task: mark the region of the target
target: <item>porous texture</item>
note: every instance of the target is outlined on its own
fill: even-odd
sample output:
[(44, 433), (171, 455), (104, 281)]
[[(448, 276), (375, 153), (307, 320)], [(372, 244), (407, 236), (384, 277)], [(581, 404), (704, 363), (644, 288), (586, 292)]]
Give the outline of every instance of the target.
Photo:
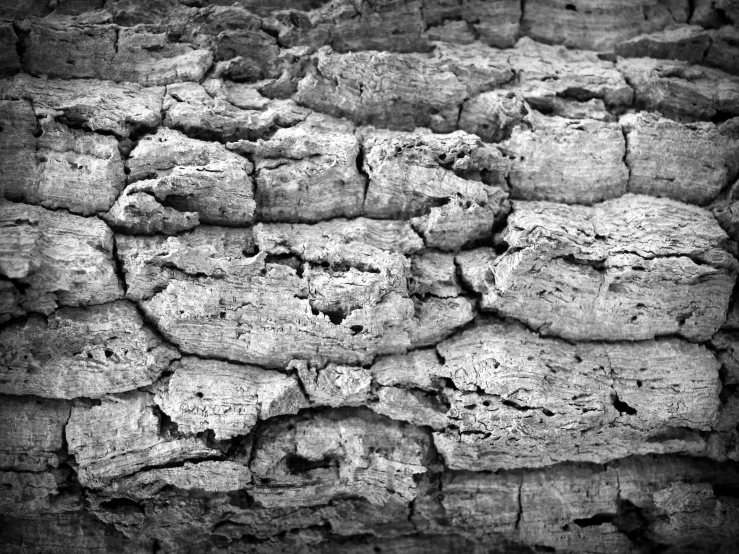
[(0, 4), (0, 553), (294, 554), (621, 553), (731, 553), (739, 550), (739, 260), (739, 4), (734, 0), (297, 0), (14, 0)]

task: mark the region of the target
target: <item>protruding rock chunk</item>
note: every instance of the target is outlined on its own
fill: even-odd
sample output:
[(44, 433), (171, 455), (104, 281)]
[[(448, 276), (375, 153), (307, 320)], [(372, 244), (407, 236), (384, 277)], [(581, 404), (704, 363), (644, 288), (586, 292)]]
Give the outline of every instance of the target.
[(513, 130), (518, 127), (525, 127), (529, 125), (528, 116), (530, 109), (522, 97), (513, 92), (501, 91), (489, 91), (478, 95), (466, 101), (460, 114), (459, 125), (460, 129), (478, 136), (485, 142), (498, 142), (509, 138)]
[(357, 160), (360, 150), (359, 144), (353, 133), (353, 126), (344, 121), (313, 113), (302, 122), (292, 127), (278, 130), (268, 139), (255, 142), (242, 141), (227, 145), (231, 149), (254, 157), (257, 212), (259, 219), (266, 221), (311, 222), (338, 217), (356, 217), (361, 215), (366, 183), (366, 178), (359, 172)]
[(217, 277), (232, 269), (237, 260), (254, 253), (254, 244), (251, 229), (240, 229), (210, 226), (199, 226), (191, 231), (174, 237), (160, 235), (150, 236), (138, 236), (116, 235), (117, 253), (122, 263), (127, 287), (126, 296), (136, 301), (150, 298), (165, 288), (170, 281), (175, 278), (186, 279), (187, 275)]
[(38, 124), (34, 113), (25, 102), (0, 101), (0, 146), (5, 154), (0, 164), (0, 170), (5, 177), (3, 185), (5, 198), (43, 206), (51, 209), (62, 208), (85, 215), (108, 210), (125, 186), (124, 168), (118, 148), (118, 142), (112, 137), (72, 129), (49, 118), (42, 119), (40, 137), (36, 138)]
[(370, 124), (393, 129), (412, 130), (418, 126), (430, 127), (437, 132), (449, 132), (455, 129), (460, 105), (467, 95), (467, 87), (442, 61), (408, 54), (394, 54), (382, 52), (360, 52), (344, 54), (333, 53), (330, 49), (321, 49), (317, 55), (317, 64), (309, 69), (307, 75), (300, 83), (295, 97), (296, 101), (318, 111), (340, 117), (346, 117), (360, 125)]
[(482, 297), (482, 307), (522, 321), (543, 334), (560, 336), (572, 340), (641, 340), (674, 333), (693, 341), (706, 341), (723, 324), (737, 270), (737, 261), (722, 247), (727, 237), (708, 211), (666, 199), (627, 195), (592, 207), (517, 202), (502, 238), (510, 249), (492, 263), (494, 286)]
[(47, 321), (35, 315), (25, 322), (11, 325), (0, 330), (0, 342), (8, 347), (0, 355), (0, 392), (7, 394), (29, 394), (52, 398), (99, 397), (109, 393), (123, 392), (150, 384), (168, 367), (170, 362), (179, 356), (176, 350), (164, 344), (144, 323), (133, 305), (124, 301), (85, 308), (63, 308), (48, 317)]
[(268, 136), (281, 127), (288, 127), (296, 124), (307, 117), (309, 110), (296, 106), (292, 100), (271, 100), (263, 109), (242, 109), (219, 97), (213, 97), (198, 83), (180, 83), (167, 86), (167, 93), (163, 106), (167, 113), (164, 120), (164, 124), (191, 136), (207, 140), (217, 140), (223, 142), (244, 139), (254, 140)]
[(160, 435), (160, 418), (154, 411), (155, 406), (151, 395), (143, 392), (135, 392), (116, 397), (103, 398), (101, 405), (89, 407), (73, 407), (66, 431), (70, 454), (74, 455), (79, 466), (78, 476), (81, 484), (86, 487), (100, 488), (110, 484), (114, 479), (129, 475), (149, 466), (160, 466), (188, 460), (221, 455), (219, 451), (209, 448), (198, 438), (170, 438)]
[[(719, 364), (707, 349), (675, 339), (634, 343), (583, 343), (574, 346), (558, 339), (543, 339), (518, 325), (489, 323), (479, 325), (440, 345), (437, 349), (445, 361), (441, 372), (452, 380), (458, 390), (447, 393), (451, 404), (447, 417), (460, 431), (435, 435), (437, 446), (450, 467), (457, 469), (484, 470), (545, 465), (567, 460), (599, 463), (636, 453), (701, 452), (706, 444), (695, 431), (710, 429), (718, 417)], [(695, 402), (681, 403), (683, 395), (689, 395)]]
[(4, 201), (0, 203), (0, 274), (23, 285), (25, 289), (21, 303), (25, 310), (49, 314), (59, 306), (77, 306), (107, 303), (123, 296), (123, 290), (116, 274), (113, 259), (113, 234), (107, 226), (96, 218), (85, 218), (60, 212), (54, 212), (38, 207)]
[(481, 247), (475, 249), (458, 253), (455, 258), (455, 262), (458, 267), (462, 283), (478, 294), (484, 294), (493, 288), (494, 282), (494, 278), (492, 268), (497, 255), (494, 249), (489, 247)]
[(62, 16), (42, 19), (34, 19), (23, 23), (26, 33), (23, 39), (23, 65), (32, 74), (67, 79), (76, 78), (109, 79), (115, 81), (127, 81), (150, 86), (185, 81), (201, 81), (213, 62), (213, 56), (209, 50), (197, 49), (190, 44), (170, 42), (166, 32), (150, 32), (143, 28), (118, 28), (114, 25), (93, 25)]
[(253, 168), (249, 161), (229, 151), (223, 145), (188, 138), (176, 131), (162, 127), (156, 134), (145, 137), (132, 152), (128, 165), (130, 170), (129, 185), (104, 219), (114, 228), (137, 234), (150, 234), (156, 232), (172, 234), (195, 227), (200, 222), (211, 224), (242, 225), (252, 222), (256, 205), (253, 194), (253, 184), (249, 175)]
[(88, 128), (92, 131), (109, 132), (126, 139), (132, 131), (153, 129), (161, 123), (161, 109), (164, 92), (164, 87), (143, 87), (137, 84), (81, 79), (70, 80), (44, 79), (34, 78), (24, 74), (19, 74), (12, 79), (0, 82), (0, 95), (3, 99), (22, 100), (29, 101), (38, 117), (51, 116), (66, 124)]
[(657, 0), (636, 0), (625, 3), (604, 3), (598, 0), (578, 0), (566, 3), (560, 0), (528, 0), (522, 22), (522, 34), (543, 42), (561, 44), (569, 47), (603, 51), (611, 50), (615, 45), (631, 37), (660, 30), (676, 22), (684, 22), (687, 15), (687, 6), (673, 14), (664, 3)]
[(411, 341), (414, 347), (431, 346), (451, 335), (454, 331), (472, 321), (476, 315), (476, 302), (464, 296), (445, 298), (430, 297), (423, 299), (414, 298), (413, 302), (415, 309), (410, 333)]
[(452, 254), (430, 250), (411, 258), (411, 271), (409, 279), (409, 293), (423, 296), (428, 294), (442, 298), (458, 296), (460, 290), (456, 275), (456, 268)]
[(258, 420), (284, 414), (295, 414), (300, 408), (308, 406), (296, 378), (253, 366), (239, 365), (213, 360), (186, 357), (173, 365), (174, 373), (170, 378), (167, 389), (156, 398), (157, 405), (177, 424), (180, 432), (195, 434), (209, 429), (213, 430), (216, 439), (227, 439), (239, 435), (246, 435)]
[[(491, 46), (506, 48), (513, 45), (518, 34), (521, 15), (521, 4), (513, 0), (474, 0), (460, 4), (450, 3), (443, 0), (434, 0), (423, 3), (422, 13), (430, 36), (435, 32), (439, 33), (442, 22), (444, 27), (452, 27), (456, 24), (464, 23), (466, 28), (471, 27), (480, 41)], [(450, 37), (441, 34), (443, 40)], [(463, 42), (456, 40), (450, 40), (447, 42)]]
[(163, 468), (157, 468), (137, 473), (128, 477), (119, 478), (103, 489), (104, 493), (113, 496), (123, 496), (137, 500), (149, 498), (156, 495), (163, 487), (170, 486), (185, 490), (195, 489), (210, 492), (219, 492), (224, 493), (246, 489), (251, 482), (251, 473), (245, 465), (231, 461), (217, 461), (185, 462), (182, 466)]
[(628, 520), (636, 510), (655, 510), (664, 515), (654, 527), (652, 536), (663, 544), (681, 545), (688, 549), (697, 542), (718, 546), (725, 541), (731, 542), (738, 526), (735, 522), (737, 508), (730, 498), (717, 492), (731, 487), (737, 478), (735, 470), (723, 469), (715, 464), (697, 464), (690, 459), (636, 457), (610, 464), (607, 468), (577, 466), (563, 466), (524, 473), (487, 473), (453, 472), (443, 477), (444, 496), (441, 502), (450, 525), (482, 538), (493, 533), (514, 533), (519, 540), (551, 549), (578, 552), (631, 551), (634, 545), (616, 525)]
[(311, 367), (302, 362), (292, 364), (297, 366), (300, 379), (312, 403), (319, 405), (326, 405), (334, 407), (347, 406), (360, 406), (367, 402), (370, 396), (372, 379), (371, 373), (367, 370), (360, 367), (331, 364), (322, 369)]
[(705, 58), (705, 63), (716, 67), (728, 73), (739, 76), (739, 63), (736, 62), (739, 57), (739, 28), (727, 25), (715, 31), (712, 31), (710, 35), (712, 41)]
[(0, 100), (0, 148), (2, 152), (0, 159), (0, 197), (12, 199), (22, 199), (25, 194), (31, 193), (37, 190), (40, 176), (36, 155), (38, 127), (38, 122), (30, 104), (23, 102)]
[(709, 120), (720, 114), (732, 116), (739, 115), (739, 77), (725, 73), (716, 69), (692, 65), (682, 61), (659, 60), (647, 58), (619, 59), (617, 66), (634, 88), (637, 107), (646, 110), (659, 112), (668, 117), (681, 121)]
[(638, 36), (617, 45), (615, 51), (621, 57), (644, 57), (664, 59), (675, 59), (684, 60), (690, 63), (701, 63), (711, 43), (710, 33), (698, 25), (691, 25), (672, 28), (656, 33)]
[(509, 163), (498, 149), (483, 144), (478, 137), (461, 132), (448, 135), (424, 135), (375, 136), (366, 141), (365, 167), (370, 179), (364, 206), (365, 215), (377, 218), (410, 218), (415, 230), (423, 235), (427, 246), (448, 250), (458, 249), (466, 243), (490, 237), (495, 219), (507, 211), (506, 195), (503, 190)]
[(20, 471), (43, 471), (50, 467), (56, 467), (60, 460), (60, 452), (63, 446), (64, 427), (69, 417), (70, 411), (68, 404), (64, 402), (38, 399), (33, 401), (11, 397), (2, 397), (0, 404), (0, 469)]
[(539, 43), (526, 36), (517, 41), (516, 49), (496, 51), (493, 55), (506, 60), (517, 77), (501, 87), (517, 92), (533, 107), (542, 112), (572, 118), (589, 117), (607, 119), (606, 107), (617, 108), (630, 106), (634, 92), (612, 62), (601, 59), (596, 53), (585, 50), (574, 50), (563, 47)]
[(314, 225), (288, 224), (259, 224), (253, 231), (260, 253), (252, 258), (210, 259), (204, 254), (210, 250), (207, 244), (193, 245), (193, 249), (179, 260), (173, 259), (175, 268), (165, 289), (143, 303), (143, 308), (157, 323), (163, 334), (188, 353), (280, 368), (284, 368), (293, 359), (305, 360), (321, 367), (328, 362), (353, 365), (370, 363), (375, 354), (401, 352), (411, 345), (410, 328), (414, 305), (407, 295), (408, 259), (394, 250), (416, 251), (419, 247), (419, 238), (401, 221), (392, 225), (359, 219), (351, 221), (335, 220)]
[(333, 413), (301, 416), (292, 421), (268, 422), (254, 445), (253, 461), (250, 467), (255, 479), (254, 498), (266, 507), (315, 505), (325, 503), (336, 495), (349, 494), (363, 497), (377, 505), (393, 500), (409, 501), (417, 495), (418, 487), (413, 477), (426, 473), (430, 442), (427, 434), (413, 427), (363, 412), (355, 414)]
[(511, 138), (501, 145), (501, 149), (513, 157), (509, 178), (512, 197), (529, 200), (545, 200), (568, 203), (589, 204), (620, 196), (626, 192), (629, 174), (623, 159), (627, 149), (620, 126), (616, 123), (606, 123), (587, 119), (579, 120), (569, 120), (558, 117), (545, 117), (538, 115), (532, 118), (532, 129), (514, 128)]
[(621, 120), (627, 134), (627, 153), (626, 162), (630, 169), (629, 192), (669, 197), (685, 202), (704, 205), (712, 201), (727, 184), (733, 182), (739, 171), (739, 132), (731, 133), (729, 126), (719, 127), (711, 123), (681, 124), (654, 114), (641, 113), (625, 115)]
[(375, 381), (383, 386), (401, 386), (429, 390), (440, 388), (439, 377), (444, 375), (442, 364), (434, 348), (416, 350), (403, 355), (396, 355), (381, 357), (373, 364), (370, 370)]

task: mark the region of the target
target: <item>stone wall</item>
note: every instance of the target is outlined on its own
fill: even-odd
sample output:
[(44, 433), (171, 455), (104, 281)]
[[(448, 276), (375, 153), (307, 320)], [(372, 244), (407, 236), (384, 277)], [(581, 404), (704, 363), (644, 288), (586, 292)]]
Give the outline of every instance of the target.
[(737, 0), (239, 0), (10, 0), (0, 5), (0, 289), (0, 553), (517, 553), (736, 552), (739, 547), (739, 311), (733, 300), (739, 265), (739, 8)]

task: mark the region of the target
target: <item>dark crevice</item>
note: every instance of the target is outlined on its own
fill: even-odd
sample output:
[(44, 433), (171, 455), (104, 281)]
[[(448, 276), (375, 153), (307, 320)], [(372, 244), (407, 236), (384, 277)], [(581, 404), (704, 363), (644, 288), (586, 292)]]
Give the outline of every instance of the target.
[(616, 392), (612, 392), (610, 398), (612, 404), (621, 415), (625, 414), (628, 415), (635, 415), (638, 411), (627, 404), (627, 403), (620, 400)]

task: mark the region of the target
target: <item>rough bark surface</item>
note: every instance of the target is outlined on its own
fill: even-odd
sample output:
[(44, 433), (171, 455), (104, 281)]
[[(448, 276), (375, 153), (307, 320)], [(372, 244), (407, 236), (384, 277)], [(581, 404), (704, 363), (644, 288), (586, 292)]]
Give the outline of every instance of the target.
[(739, 3), (735, 0), (152, 0), (12, 0), (0, 3), (0, 553), (348, 554), (731, 553), (739, 549), (739, 102)]

